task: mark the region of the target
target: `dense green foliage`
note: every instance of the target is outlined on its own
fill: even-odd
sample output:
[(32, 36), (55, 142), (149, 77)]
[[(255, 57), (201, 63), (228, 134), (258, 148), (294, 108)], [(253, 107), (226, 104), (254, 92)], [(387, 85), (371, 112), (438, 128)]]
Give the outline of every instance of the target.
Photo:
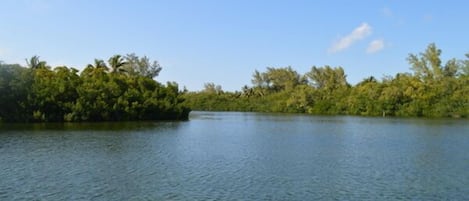
[(346, 76), (343, 68), (326, 66), (322, 67), (314, 67), (304, 75), (300, 75), (290, 67), (276, 68), (267, 68), (266, 72), (255, 71), (252, 81), (253, 87), (244, 86), (241, 91), (231, 92), (224, 92), (220, 87), (212, 83), (206, 84), (204, 91), (187, 93), (186, 97), (188, 106), (196, 110), (243, 111), (304, 113), (378, 116), (384, 115), (389, 116), (461, 117), (469, 117), (469, 54), (462, 60), (451, 59), (443, 66), (440, 58), (441, 52), (434, 44), (430, 44), (424, 53), (416, 54), (410, 54), (407, 59), (414, 73), (401, 73), (378, 80), (373, 77), (367, 78), (353, 86), (347, 83)]
[(0, 117), (1, 121), (18, 122), (52, 122), (75, 121), (113, 121), (136, 120), (155, 120), (188, 119), (189, 109), (183, 105), (184, 100), (176, 82), (163, 85), (153, 79), (162, 69), (156, 61), (151, 63), (147, 57), (141, 58), (132, 54), (126, 56), (116, 55), (109, 59), (109, 68), (103, 60), (95, 60), (94, 64), (90, 64), (80, 73), (75, 69), (62, 66), (51, 69), (45, 61), (40, 61), (36, 55), (27, 61), (28, 67), (0, 63)]

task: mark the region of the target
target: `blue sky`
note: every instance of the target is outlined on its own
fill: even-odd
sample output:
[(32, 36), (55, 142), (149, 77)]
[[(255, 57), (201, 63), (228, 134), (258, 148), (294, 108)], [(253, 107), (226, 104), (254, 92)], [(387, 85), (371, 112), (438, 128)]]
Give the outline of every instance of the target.
[(240, 90), (243, 85), (251, 85), (252, 74), (256, 69), (262, 71), (269, 67), (280, 67), (291, 66), (302, 74), (310, 70), (312, 66), (343, 66), (349, 82), (354, 84), (369, 76), (381, 77), (399, 72), (410, 72), (406, 59), (408, 54), (422, 52), (432, 41), (443, 50), (443, 58), (463, 58), (465, 53), (469, 52), (469, 29), (467, 25), (469, 2), (454, 0), (428, 2), (399, 0), (379, 1), (372, 0), (366, 1), (308, 1), (212, 0), (169, 1), (147, 0), (122, 1), (116, 0), (1, 0), (0, 5), (0, 61), (25, 64), (25, 59), (37, 54), (51, 65), (64, 65), (81, 69), (95, 58), (106, 59), (115, 54), (135, 53), (159, 61), (164, 68), (157, 80), (162, 82), (175, 81), (191, 90), (201, 90), (205, 82), (213, 82), (222, 86), (224, 90)]

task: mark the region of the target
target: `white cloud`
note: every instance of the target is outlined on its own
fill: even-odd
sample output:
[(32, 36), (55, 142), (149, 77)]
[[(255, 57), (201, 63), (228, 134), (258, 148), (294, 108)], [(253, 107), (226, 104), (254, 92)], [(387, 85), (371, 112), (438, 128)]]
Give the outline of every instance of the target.
[(328, 51), (331, 53), (334, 53), (339, 52), (346, 49), (351, 46), (354, 42), (361, 40), (370, 35), (372, 31), (370, 30), (373, 28), (366, 23), (362, 23), (359, 27), (355, 28), (352, 32), (344, 37), (343, 37), (338, 40), (330, 47)]
[(366, 52), (371, 54), (374, 53), (381, 51), (385, 46), (385, 44), (383, 40), (379, 39), (375, 40), (372, 40), (374, 41), (370, 42), (367, 48)]

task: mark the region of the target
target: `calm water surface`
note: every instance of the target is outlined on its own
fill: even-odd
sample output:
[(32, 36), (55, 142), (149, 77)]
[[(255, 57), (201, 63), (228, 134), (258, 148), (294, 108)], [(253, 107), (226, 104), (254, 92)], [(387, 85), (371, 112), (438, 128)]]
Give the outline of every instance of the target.
[(403, 119), (262, 114), (254, 113), (228, 113), (192, 112), (190, 122), (97, 123), (79, 124), (37, 124), (33, 125), (9, 124), (0, 125), (0, 200), (469, 200), (469, 120)]

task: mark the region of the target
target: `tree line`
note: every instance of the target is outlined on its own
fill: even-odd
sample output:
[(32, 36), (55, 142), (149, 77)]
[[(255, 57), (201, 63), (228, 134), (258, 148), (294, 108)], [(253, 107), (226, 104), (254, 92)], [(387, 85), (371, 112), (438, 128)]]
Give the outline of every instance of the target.
[(7, 122), (69, 122), (92, 121), (159, 120), (187, 119), (190, 109), (185, 106), (183, 97), (177, 83), (169, 82), (165, 85), (152, 79), (158, 75), (162, 68), (157, 61), (152, 61), (146, 56), (140, 57), (133, 54), (123, 55), (115, 55), (109, 58), (107, 63), (103, 60), (95, 59), (94, 63), (88, 65), (80, 72), (76, 69), (63, 66), (53, 68), (36, 56), (29, 58), (26, 67), (16, 64), (7, 64), (0, 61), (0, 120)]
[(290, 67), (268, 67), (265, 72), (255, 71), (252, 77), (252, 86), (244, 86), (240, 91), (230, 92), (223, 91), (221, 86), (210, 83), (206, 84), (204, 90), (197, 92), (191, 92), (184, 94), (188, 107), (198, 110), (233, 111), (278, 112), (338, 115), (391, 116), (418, 117), (469, 117), (469, 53), (463, 60), (453, 59), (449, 60), (445, 63), (440, 59), (441, 51), (432, 42), (423, 53), (408, 55), (407, 60), (411, 67), (412, 73), (399, 73), (394, 76), (387, 76), (379, 80), (372, 76), (366, 78), (353, 86), (347, 82), (344, 68), (327, 66), (319, 67), (313, 66), (310, 71), (302, 75)]

